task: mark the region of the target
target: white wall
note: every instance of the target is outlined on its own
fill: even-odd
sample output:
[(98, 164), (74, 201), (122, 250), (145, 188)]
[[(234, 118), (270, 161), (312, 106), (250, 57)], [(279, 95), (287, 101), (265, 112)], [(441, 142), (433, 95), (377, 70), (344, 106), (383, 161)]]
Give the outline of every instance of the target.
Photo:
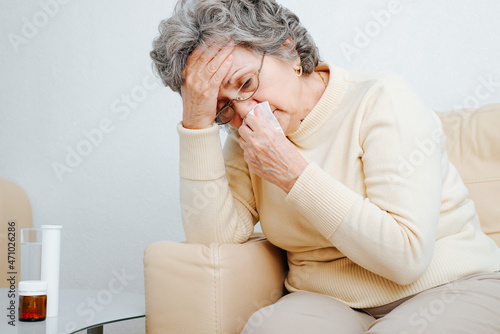
[[(151, 71), (149, 52), (160, 20), (171, 13), (174, 0), (125, 1), (71, 0), (2, 0), (0, 7), (0, 177), (16, 182), (25, 189), (32, 203), (34, 225), (63, 224), (61, 287), (104, 289), (117, 272), (125, 272), (129, 279), (127, 289), (133, 292), (143, 292), (142, 252), (149, 243), (159, 240), (184, 240), (178, 201), (178, 140), (175, 128), (181, 117), (181, 99), (160, 84)], [(463, 105), (470, 106), (500, 102), (500, 2), (496, 0), (412, 0), (311, 0), (282, 0), (283, 4), (298, 14), (316, 39), (323, 58), (347, 69), (397, 72), (411, 82), (425, 102), (437, 111), (446, 111)]]

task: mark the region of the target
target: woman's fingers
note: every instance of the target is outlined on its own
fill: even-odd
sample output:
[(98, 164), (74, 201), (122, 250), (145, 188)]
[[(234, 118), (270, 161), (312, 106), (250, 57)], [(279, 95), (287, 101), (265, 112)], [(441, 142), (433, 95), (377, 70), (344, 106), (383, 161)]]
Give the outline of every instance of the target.
[(229, 46), (222, 49), (207, 63), (205, 67), (206, 75), (209, 79), (215, 85), (219, 88), (222, 81), (227, 74), (231, 66), (232, 58), (232, 51), (234, 50), (234, 46)]
[(217, 111), (217, 99), (222, 81), (230, 70), (232, 63), (232, 52), (235, 45), (229, 44), (226, 46), (215, 45), (205, 46), (198, 46), (188, 58), (184, 71), (185, 80), (181, 88), (181, 93), (183, 100), (184, 109), (183, 114), (183, 125), (188, 128), (206, 128), (212, 125)]
[(280, 133), (266, 123), (267, 121), (258, 119), (258, 117), (252, 115), (247, 118), (246, 125), (241, 126), (239, 130), (240, 137), (239, 143), (244, 152), (244, 158), (249, 168), (249, 170), (266, 180), (276, 185), (288, 193), (302, 172), (307, 166), (307, 162), (293, 145)]
[(240, 139), (240, 145), (245, 151), (249, 150), (251, 151), (255, 149), (260, 150), (264, 147), (268, 146), (268, 143), (274, 142), (278, 139), (276, 137), (278, 134), (280, 138), (282, 133), (278, 133), (262, 116), (260, 111), (256, 107), (255, 111), (255, 115), (248, 115), (244, 120), (244, 124), (241, 125), (239, 129)]
[(198, 46), (188, 58), (184, 71), (185, 80), (183, 86), (184, 90), (192, 90), (194, 95), (200, 95), (201, 99), (209, 98), (213, 104), (216, 100), (222, 81), (229, 71), (232, 64), (232, 53), (234, 47), (232, 44), (225, 47), (211, 45), (207, 50), (205, 46)]
[(227, 59), (231, 54), (234, 48), (234, 44), (228, 44), (222, 47), (217, 45), (210, 45), (207, 50), (206, 46), (201, 45), (196, 48), (188, 58), (186, 65), (186, 71), (199, 73), (204, 80), (211, 80), (212, 77), (217, 74), (217, 79), (222, 80), (220, 77), (219, 70), (223, 69)]
[(217, 71), (215, 71), (211, 78), (211, 79), (216, 85), (220, 86), (225, 76), (226, 76), (230, 69), (232, 64), (233, 55), (229, 54), (223, 61)]
[[(273, 132), (274, 128), (264, 117), (260, 108), (260, 106), (256, 106), (254, 110), (254, 114), (253, 115), (249, 114), (248, 113), (244, 119), (242, 126), (246, 125), (250, 130), (255, 131), (266, 131), (268, 130)], [(258, 133), (257, 136), (259, 135)]]

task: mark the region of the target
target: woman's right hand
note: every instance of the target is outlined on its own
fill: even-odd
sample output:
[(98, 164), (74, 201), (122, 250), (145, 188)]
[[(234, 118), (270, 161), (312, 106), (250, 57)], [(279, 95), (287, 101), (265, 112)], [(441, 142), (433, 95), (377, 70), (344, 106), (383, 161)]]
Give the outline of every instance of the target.
[(221, 83), (226, 76), (232, 64), (232, 52), (234, 48), (234, 44), (229, 44), (223, 47), (212, 45), (207, 48), (201, 45), (196, 48), (190, 55), (187, 60), (184, 70), (184, 75), (185, 79), (181, 89), (181, 94), (183, 102), (183, 118), (182, 122), (184, 127), (190, 129), (202, 129), (211, 127), (216, 116), (217, 110), (217, 101)]

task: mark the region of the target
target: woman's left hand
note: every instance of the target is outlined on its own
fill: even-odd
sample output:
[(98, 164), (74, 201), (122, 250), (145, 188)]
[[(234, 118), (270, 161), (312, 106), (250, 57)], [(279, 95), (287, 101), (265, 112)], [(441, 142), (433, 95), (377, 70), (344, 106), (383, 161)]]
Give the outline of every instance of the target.
[(240, 137), (239, 141), (240, 145), (244, 151), (244, 158), (249, 167), (252, 172), (266, 180), (278, 186), (287, 193), (291, 190), (296, 181), (308, 164), (292, 143), (281, 133), (265, 120), (258, 108), (255, 108), (255, 115), (250, 115), (245, 118), (245, 122), (240, 126), (239, 131)]

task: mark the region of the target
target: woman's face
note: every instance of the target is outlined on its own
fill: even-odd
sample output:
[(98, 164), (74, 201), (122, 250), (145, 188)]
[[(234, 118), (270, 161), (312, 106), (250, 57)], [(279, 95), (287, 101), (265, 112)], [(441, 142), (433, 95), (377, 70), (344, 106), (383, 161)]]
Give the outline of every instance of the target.
[[(229, 124), (238, 129), (241, 125), (242, 121), (251, 109), (257, 104), (266, 101), (268, 101), (274, 115), (277, 119), (286, 135), (294, 132), (299, 126), (301, 121), (304, 117), (304, 111), (301, 107), (301, 88), (300, 81), (296, 74), (295, 69), (298, 68), (298, 60), (284, 60), (266, 55), (264, 58), (259, 76), (259, 87), (253, 96), (249, 99), (245, 101), (232, 101), (235, 111), (235, 115)], [(262, 59), (262, 55), (258, 55), (242, 47), (236, 47), (233, 52), (233, 60), (232, 65), (228, 73), (222, 82), (219, 92), (218, 101), (218, 108), (235, 98), (239, 88), (243, 82), (254, 74), (258, 72)]]

